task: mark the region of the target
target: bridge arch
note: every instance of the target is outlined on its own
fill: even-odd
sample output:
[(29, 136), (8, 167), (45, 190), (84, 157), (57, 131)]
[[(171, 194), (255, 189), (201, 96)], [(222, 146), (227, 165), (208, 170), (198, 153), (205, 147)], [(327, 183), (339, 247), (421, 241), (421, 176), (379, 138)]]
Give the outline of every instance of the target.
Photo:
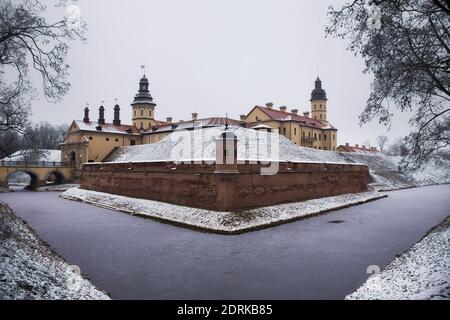
[(19, 169), (11, 171), (7, 174), (7, 175), (4, 182), (5, 185), (9, 185), (9, 181), (12, 175), (17, 173), (20, 172), (25, 173), (30, 177), (30, 181), (28, 185), (24, 188), (30, 190), (34, 190), (39, 187), (40, 178), (38, 174), (35, 172), (31, 170)]
[(67, 180), (63, 173), (61, 171), (55, 170), (51, 170), (45, 175), (42, 181), (44, 182), (42, 183), (47, 183), (50, 181), (54, 183), (55, 184), (62, 184), (66, 182)]

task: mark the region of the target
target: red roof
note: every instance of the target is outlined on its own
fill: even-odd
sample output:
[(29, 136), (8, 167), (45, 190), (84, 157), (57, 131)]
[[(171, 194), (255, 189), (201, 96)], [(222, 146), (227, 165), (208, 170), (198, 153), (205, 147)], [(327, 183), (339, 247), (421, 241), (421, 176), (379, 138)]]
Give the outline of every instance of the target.
[(188, 129), (194, 127), (215, 127), (227, 124), (232, 125), (240, 125), (240, 121), (232, 119), (223, 117), (211, 117), (209, 118), (205, 118), (201, 119), (175, 122), (170, 124), (169, 123), (165, 123), (161, 125), (153, 126), (147, 129), (145, 133), (152, 133), (166, 131), (172, 131), (176, 129)]
[(326, 126), (320, 121), (313, 118), (307, 117), (292, 113), (266, 107), (258, 106), (254, 108), (257, 108), (266, 114), (270, 118), (274, 120), (281, 121), (294, 121), (306, 126), (323, 129), (335, 129), (332, 125)]
[(375, 147), (365, 147), (364, 145), (364, 148), (359, 146), (359, 145), (352, 146), (348, 144), (344, 145), (340, 145), (337, 149), (338, 151), (356, 153), (371, 154), (375, 154), (379, 152), (379, 150)]

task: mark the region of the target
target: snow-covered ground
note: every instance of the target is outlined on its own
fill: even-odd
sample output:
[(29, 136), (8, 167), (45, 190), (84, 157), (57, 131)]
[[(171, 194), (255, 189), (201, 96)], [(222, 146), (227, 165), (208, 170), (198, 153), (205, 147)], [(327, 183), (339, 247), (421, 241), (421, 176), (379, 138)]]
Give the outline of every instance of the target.
[(228, 234), (240, 233), (252, 230), (288, 222), (325, 212), (378, 199), (386, 195), (373, 191), (355, 194), (349, 194), (305, 201), (265, 207), (239, 212), (221, 212), (181, 206), (150, 200), (133, 198), (105, 193), (74, 188), (59, 195), (65, 199), (76, 200), (102, 207), (135, 215), (147, 217), (209, 231)]
[(18, 151), (14, 153), (9, 157), (4, 158), (0, 160), (1, 161), (26, 161), (24, 160), (32, 161), (61, 162), (61, 150), (37, 149), (39, 150), (24, 150)]
[[(371, 185), (378, 190), (390, 190), (431, 184), (450, 183), (450, 161), (441, 158), (439, 164), (429, 163), (423, 170), (416, 173), (411, 176), (407, 176), (399, 172), (398, 165), (401, 157), (392, 157), (381, 154), (366, 154), (337, 152), (300, 147), (280, 134), (259, 132), (255, 130), (230, 125), (230, 130), (235, 133), (238, 139), (238, 160), (265, 159), (299, 162), (360, 163), (368, 166), (373, 180)], [(223, 131), (225, 127), (215, 127), (198, 130), (175, 132), (157, 143), (119, 148), (109, 157), (107, 161), (116, 162), (176, 161), (190, 159), (201, 159), (205, 161), (211, 161), (215, 159), (215, 140)], [(187, 145), (183, 142), (189, 141)]]
[(399, 300), (445, 299), (450, 299), (450, 216), (445, 221), (435, 228), (430, 231), (426, 236), (409, 250), (397, 258), (378, 274), (372, 276), (357, 290), (345, 298), (347, 299), (360, 299)]
[(41, 187), (37, 189), (37, 191), (48, 192), (64, 191), (68, 190), (72, 188), (77, 188), (81, 185), (77, 184), (73, 183), (74, 184), (68, 184), (52, 185)]
[(0, 203), (0, 298), (5, 300), (14, 299), (20, 300), (25, 299), (60, 299), (69, 300), (90, 299), (103, 300), (110, 299), (106, 294), (98, 289), (78, 273), (78, 268), (68, 265), (62, 258), (57, 255), (43, 242), (37, 236), (23, 221), (16, 217), (10, 209)]

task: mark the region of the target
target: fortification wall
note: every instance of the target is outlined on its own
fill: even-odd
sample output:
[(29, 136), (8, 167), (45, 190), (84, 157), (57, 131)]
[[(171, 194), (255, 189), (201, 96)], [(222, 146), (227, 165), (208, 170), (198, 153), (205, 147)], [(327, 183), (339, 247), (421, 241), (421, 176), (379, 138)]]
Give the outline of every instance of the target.
[(369, 176), (368, 167), (363, 165), (314, 163), (299, 163), (281, 162), (279, 172), (275, 175), (260, 175), (261, 164), (237, 164), (238, 173), (215, 173), (215, 164), (178, 164), (159, 162), (145, 162), (141, 163), (99, 163), (83, 165), (83, 170), (80, 188), (132, 197), (148, 199), (181, 205), (221, 211), (237, 211), (252, 208), (350, 193), (364, 192), (368, 190)]

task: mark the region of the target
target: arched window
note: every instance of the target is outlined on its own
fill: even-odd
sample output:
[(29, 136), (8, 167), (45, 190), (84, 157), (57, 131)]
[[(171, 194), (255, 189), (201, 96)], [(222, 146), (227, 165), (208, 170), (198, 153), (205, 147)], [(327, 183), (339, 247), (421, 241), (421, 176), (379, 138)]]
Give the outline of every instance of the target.
[(145, 115), (144, 114), (144, 110), (141, 109), (141, 116)]

